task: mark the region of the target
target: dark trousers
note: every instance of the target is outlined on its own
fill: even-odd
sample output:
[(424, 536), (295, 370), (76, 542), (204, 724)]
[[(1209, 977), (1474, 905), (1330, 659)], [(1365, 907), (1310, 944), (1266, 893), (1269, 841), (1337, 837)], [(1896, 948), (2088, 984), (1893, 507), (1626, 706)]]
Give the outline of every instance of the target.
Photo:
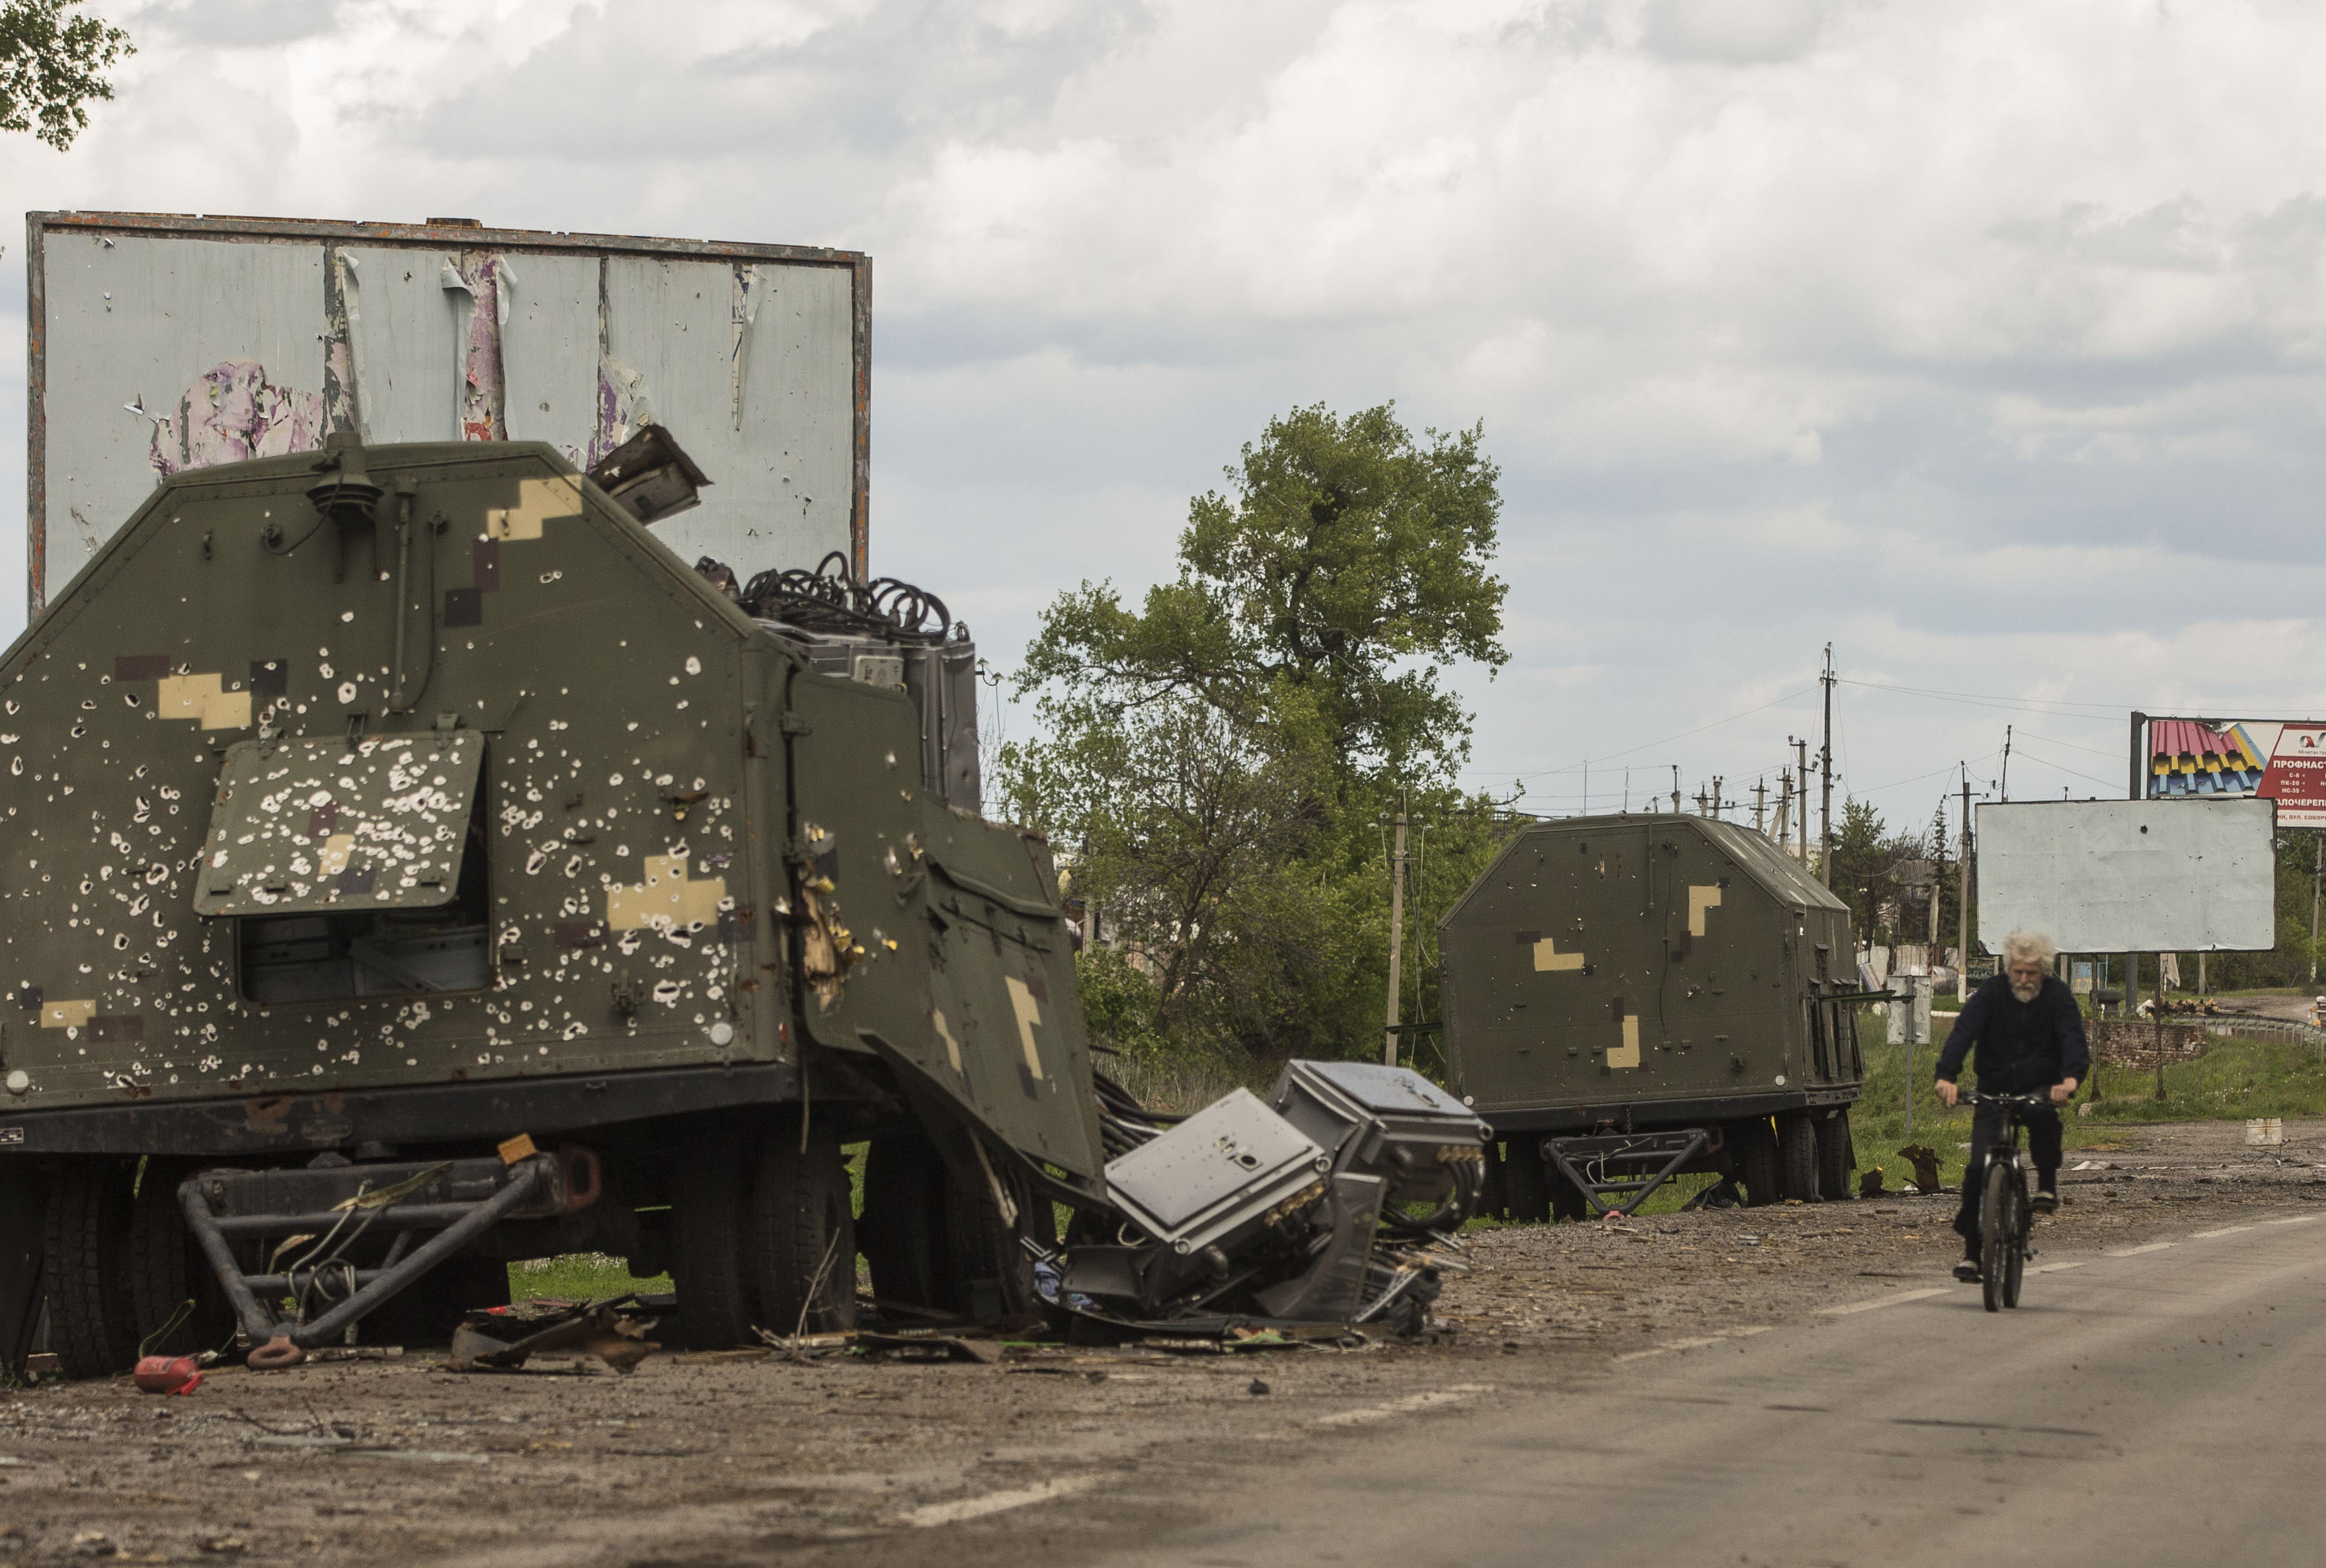
[[(1980, 1245), (1979, 1215), (1989, 1147), (2005, 1131), (2005, 1107), (1981, 1105), (1975, 1108), (1970, 1140), (1971, 1151), (1961, 1190), (1961, 1204), (1953, 1227), (1965, 1239), (1968, 1256), (1977, 1257)], [(2021, 1112), (2028, 1148), (2037, 1170), (2039, 1186), (2044, 1191), (2055, 1191), (2057, 1172), (2061, 1162), (2062, 1125), (2057, 1111), (2049, 1109), (2037, 1112)]]

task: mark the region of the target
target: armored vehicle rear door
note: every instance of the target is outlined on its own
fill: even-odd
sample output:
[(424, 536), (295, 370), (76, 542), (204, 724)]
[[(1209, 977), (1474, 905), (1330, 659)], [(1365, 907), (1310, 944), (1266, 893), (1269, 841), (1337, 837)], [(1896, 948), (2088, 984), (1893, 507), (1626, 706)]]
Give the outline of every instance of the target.
[(918, 738), (914, 710), (900, 690), (879, 689), (847, 679), (799, 669), (791, 676), (785, 728), (790, 740), (792, 910), (801, 936), (801, 1013), (809, 1034), (825, 1046), (853, 1053), (867, 1049), (860, 1032), (869, 1030), (890, 1039), (925, 1025), (926, 945), (915, 938), (909, 886), (919, 808)]

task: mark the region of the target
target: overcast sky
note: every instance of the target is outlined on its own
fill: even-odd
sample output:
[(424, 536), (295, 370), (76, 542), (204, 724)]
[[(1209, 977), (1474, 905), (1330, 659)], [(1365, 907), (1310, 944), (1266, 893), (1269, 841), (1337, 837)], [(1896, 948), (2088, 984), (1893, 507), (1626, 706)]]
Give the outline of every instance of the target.
[[(2326, 6), (2228, 1), (1428, 0), (1424, 3), (725, 3), (624, 0), (97, 0), (140, 48), (70, 154), (10, 137), (0, 167), (14, 206), (413, 219), (852, 246), (875, 256), (872, 563), (940, 591), (999, 663), (1015, 664), (1043, 604), (1085, 578), (1137, 589), (1168, 571), (1186, 505), (1274, 413), (1318, 400), (1344, 412), (1391, 399), (1414, 427), (1483, 424), (1503, 477), (1509, 667), (1456, 674), (1479, 714), (1470, 782), (1554, 813), (1596, 806), (1723, 774), (1732, 794), (1789, 760), (1788, 735), (1813, 735), (1819, 657), (1835, 645), (1838, 780), (1901, 826), (1925, 821), (1963, 759), (1985, 788), (2011, 722), (2013, 797), (2122, 793), (2127, 709), (2283, 717), (2321, 713), (2320, 430), (2326, 418)], [(23, 360), (8, 354), (0, 524), (22, 536)], [(23, 241), (6, 238), (5, 329), (23, 341)], [(21, 626), (22, 562), (12, 547), (0, 577), (0, 630)]]

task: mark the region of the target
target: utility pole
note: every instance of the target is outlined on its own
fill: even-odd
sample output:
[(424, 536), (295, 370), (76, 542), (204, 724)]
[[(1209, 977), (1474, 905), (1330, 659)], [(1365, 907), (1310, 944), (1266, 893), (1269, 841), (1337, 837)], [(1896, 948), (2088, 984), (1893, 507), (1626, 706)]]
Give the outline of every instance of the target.
[(1673, 814), (1680, 813), (1682, 802), (1679, 765), (1672, 765), (1673, 786), (1670, 796)]
[(1721, 775), (1715, 775), (1712, 784), (1712, 805), (1711, 815), (1716, 820), (1720, 819), (1722, 814), (1721, 792), (1723, 782)]
[(2315, 837), (2316, 853), (2313, 868), (2313, 898), (2310, 981), (2313, 987), (2318, 979), (2317, 952), (2320, 932), (2321, 883), (2322, 874), (2326, 874), (2326, 833)]
[(1807, 865), (1808, 823), (1807, 785), (1809, 771), (1805, 739), (1794, 739), (1797, 753), (1797, 777), (1799, 781), (1800, 806), (1797, 815), (1798, 820), (1799, 858), (1805, 871)]
[(1695, 795), (1695, 800), (1698, 809), (1699, 817), (1709, 816), (1707, 793), (1700, 785)]
[(1782, 850), (1791, 835), (1791, 816), (1792, 803), (1792, 783), (1791, 768), (1782, 769), (1778, 804), (1772, 828), (1772, 838)]
[(1392, 862), (1392, 899), (1389, 973), (1385, 1022), (1384, 1065), (1398, 1066), (1403, 895), (1409, 818), (1400, 797), (1400, 808), (1394, 817), (1395, 832)]
[(1999, 793), (2001, 800), (2007, 803), (2009, 799), (2007, 785), (2008, 765), (2011, 754), (2014, 727), (2007, 723), (2005, 743), (2003, 749), (2002, 765), (1999, 784)]
[(1754, 788), (1754, 826), (1756, 833), (1765, 833), (1765, 808), (1767, 791), (1765, 775), (1757, 779)]
[(1970, 873), (1972, 848), (1969, 786), (1966, 764), (1958, 763), (1961, 773), (1961, 830), (1958, 870), (1958, 1003), (1967, 1001), (1968, 994), (1968, 971), (1971, 943)]
[(1829, 642), (1826, 646), (1825, 666), (1821, 678), (1824, 692), (1824, 721), (1820, 756), (1820, 768), (1822, 798), (1820, 828), (1821, 848), (1820, 880), (1828, 889), (1832, 886), (1831, 770), (1832, 705), (1835, 677), (1832, 665), (1831, 645)]

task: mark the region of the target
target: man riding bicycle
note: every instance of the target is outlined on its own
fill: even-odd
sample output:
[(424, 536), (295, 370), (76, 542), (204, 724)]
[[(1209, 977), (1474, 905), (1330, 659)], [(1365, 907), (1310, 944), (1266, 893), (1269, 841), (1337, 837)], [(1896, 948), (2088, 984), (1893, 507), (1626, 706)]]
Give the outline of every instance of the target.
[[(1959, 1099), (1956, 1080), (1974, 1044), (1979, 1088), (1984, 1094), (2022, 1094), (2048, 1089), (2052, 1105), (2067, 1104), (2089, 1068), (2089, 1054), (2078, 1006), (2069, 986), (2047, 973), (2057, 955), (2053, 942), (2040, 933), (2018, 932), (2005, 937), (2003, 972), (1983, 983), (1964, 1006), (1936, 1065), (1936, 1088), (1940, 1099), (1951, 1108)], [(1975, 1111), (1961, 1202), (1953, 1228), (1965, 1239), (1966, 1259), (1955, 1268), (1956, 1278), (1971, 1283), (1980, 1279), (1979, 1205), (1987, 1153), (2004, 1128), (2005, 1106), (1980, 1104)], [(2021, 1111), (2040, 1187), (2031, 1204), (2034, 1213), (2057, 1211), (2057, 1174), (2061, 1157), (2061, 1124), (2057, 1110)]]

